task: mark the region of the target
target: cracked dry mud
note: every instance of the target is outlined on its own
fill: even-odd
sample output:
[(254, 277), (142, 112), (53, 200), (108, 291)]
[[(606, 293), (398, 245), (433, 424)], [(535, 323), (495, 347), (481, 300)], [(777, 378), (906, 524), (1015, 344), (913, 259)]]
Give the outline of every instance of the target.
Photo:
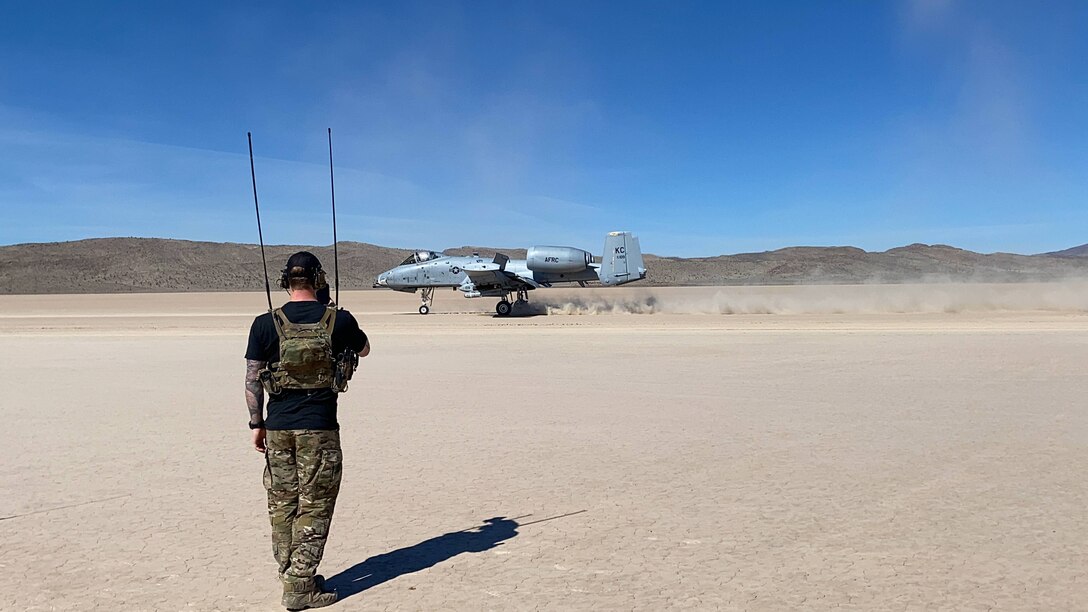
[[(322, 572), (350, 595), (332, 610), (919, 610), (1074, 610), (1088, 603), (1088, 405), (1088, 312), (1046, 303), (1038, 309), (935, 312), (722, 315), (663, 308), (656, 314), (625, 314), (610, 307), (504, 320), (486, 314), (495, 304), (439, 292), (431, 316), (414, 315), (414, 295), (352, 291), (342, 299), (372, 337), (375, 353), (363, 363), (340, 409), (346, 470)], [(260, 477), (263, 459), (250, 448), (242, 389), (245, 332), (265, 300), (262, 294), (0, 296), (0, 365), (7, 387), (0, 409), (6, 447), (0, 481), (0, 610), (276, 610), (279, 598)], [(646, 289), (546, 293), (551, 303), (568, 296), (645, 301)], [(652, 289), (658, 303), (698, 300), (711, 289)], [(870, 296), (878, 289), (828, 288), (839, 304), (855, 290)], [(766, 288), (780, 299), (812, 290)]]

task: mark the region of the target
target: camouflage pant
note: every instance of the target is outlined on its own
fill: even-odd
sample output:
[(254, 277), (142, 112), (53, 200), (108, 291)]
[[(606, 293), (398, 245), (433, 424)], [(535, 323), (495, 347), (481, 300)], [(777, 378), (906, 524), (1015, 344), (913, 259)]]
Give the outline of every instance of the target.
[(266, 468), (263, 480), (267, 492), (269, 513), (272, 529), (273, 552), (286, 587), (293, 583), (310, 584), (322, 557), (342, 476), (342, 459), (339, 432), (332, 430), (268, 430), (266, 440)]

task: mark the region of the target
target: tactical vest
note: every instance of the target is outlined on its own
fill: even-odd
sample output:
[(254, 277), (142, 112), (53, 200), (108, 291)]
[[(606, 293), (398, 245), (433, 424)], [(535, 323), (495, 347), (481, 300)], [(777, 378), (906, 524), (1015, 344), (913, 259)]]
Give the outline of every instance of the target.
[(291, 323), (280, 307), (272, 312), (272, 318), (279, 340), (279, 361), (270, 365), (269, 391), (274, 393), (282, 389), (316, 389), (333, 387), (336, 363), (332, 348), (332, 337), (336, 316), (336, 308), (328, 307), (318, 323)]

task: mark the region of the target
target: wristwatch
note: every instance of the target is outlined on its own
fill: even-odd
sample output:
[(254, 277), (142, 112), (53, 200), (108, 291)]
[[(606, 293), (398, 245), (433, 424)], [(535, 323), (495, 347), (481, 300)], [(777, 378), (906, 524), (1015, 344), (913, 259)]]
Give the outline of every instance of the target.
[(265, 425), (263, 422), (258, 424), (255, 424), (251, 422), (248, 425), (251, 430), (261, 429), (265, 427)]

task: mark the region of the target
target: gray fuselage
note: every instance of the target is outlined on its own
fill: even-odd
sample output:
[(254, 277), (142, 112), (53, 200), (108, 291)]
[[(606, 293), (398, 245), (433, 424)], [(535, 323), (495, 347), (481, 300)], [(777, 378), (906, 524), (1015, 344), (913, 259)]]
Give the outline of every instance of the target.
[[(476, 256), (448, 256), (428, 251), (421, 251), (412, 257), (425, 260), (411, 263), (404, 263), (379, 275), (374, 285), (400, 291), (413, 292), (422, 287), (439, 287), (466, 288), (472, 285), (464, 268), (472, 264), (485, 264), (491, 260)], [(505, 267), (506, 271), (544, 286), (562, 282), (583, 282), (599, 280), (596, 269), (592, 267), (580, 271), (564, 273), (543, 272), (530, 270), (525, 259), (507, 261)]]

